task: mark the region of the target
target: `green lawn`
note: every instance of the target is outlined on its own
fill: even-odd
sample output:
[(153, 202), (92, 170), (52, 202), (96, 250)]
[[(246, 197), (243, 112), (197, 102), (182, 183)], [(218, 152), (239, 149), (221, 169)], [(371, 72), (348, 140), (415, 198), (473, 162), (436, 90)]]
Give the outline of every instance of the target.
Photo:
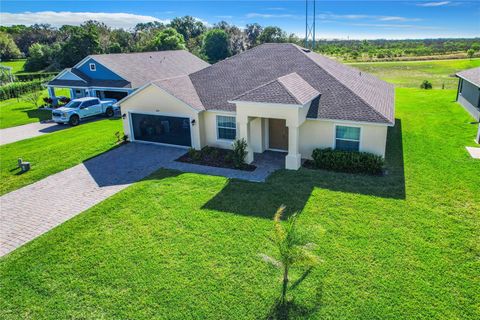
[(21, 60), (8, 61), (4, 61), (0, 62), (0, 66), (1, 65), (13, 68), (12, 69), (12, 73), (24, 72), (23, 71), (23, 70), (26, 60), (24, 59), (19, 59)]
[[(117, 119), (113, 120), (103, 120), (82, 124), (76, 127), (70, 128), (41, 136), (0, 146), (0, 158), (1, 162), (0, 171), (0, 177), (2, 182), (0, 185), (0, 194), (4, 194), (44, 178), (50, 175), (71, 167), (87, 159), (102, 153), (114, 147), (116, 142), (115, 132), (119, 131), (122, 132), (122, 127), (121, 120)], [(32, 166), (31, 170), (23, 174), (19, 174), (19, 170), (16, 169), (18, 158), (31, 162)]]
[[(51, 112), (49, 111), (36, 108), (33, 104), (22, 99), (13, 98), (8, 100), (0, 101), (0, 129), (21, 125), (51, 119)], [(59, 96), (70, 96), (69, 89), (57, 89), (55, 93)], [(38, 100), (40, 105), (44, 104), (43, 99), (44, 97), (49, 96), (47, 90), (43, 90), (42, 95)]]
[(425, 80), (432, 82), (434, 89), (441, 89), (444, 83), (446, 89), (456, 89), (458, 84), (458, 79), (452, 76), (457, 72), (462, 70), (480, 66), (480, 59), (439, 60), (404, 62), (391, 62), (359, 63), (351, 63), (350, 65), (377, 76), (400, 87), (419, 88), (420, 84)]
[[(272, 227), (271, 217), (278, 206), (284, 202), (290, 211), (303, 210), (300, 227), (307, 240), (318, 243), (316, 252), (325, 262), (308, 274), (294, 290), (294, 306), (290, 311), (291, 319), (480, 319), (479, 299), (480, 293), (480, 161), (469, 158), (464, 145), (472, 145), (476, 129), (467, 113), (454, 102), (455, 90), (435, 90), (397, 89), (397, 126), (390, 129), (387, 151), (388, 177), (374, 177), (308, 170), (276, 172), (266, 183), (251, 183), (210, 176), (162, 170), (101, 203), (0, 260), (0, 318), (7, 319), (153, 319), (265, 319), (280, 291), (280, 274), (258, 257), (262, 253), (272, 254), (274, 250), (268, 240)], [(65, 155), (52, 152), (51, 160), (65, 161)], [(294, 283), (304, 270), (294, 269)]]

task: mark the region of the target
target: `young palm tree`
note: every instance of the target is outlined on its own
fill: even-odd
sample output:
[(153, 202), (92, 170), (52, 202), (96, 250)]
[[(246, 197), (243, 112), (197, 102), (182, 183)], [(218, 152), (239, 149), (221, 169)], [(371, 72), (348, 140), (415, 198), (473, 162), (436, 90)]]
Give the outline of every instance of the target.
[(294, 265), (301, 265), (307, 267), (313, 267), (320, 263), (320, 259), (314, 254), (311, 251), (314, 245), (313, 243), (303, 243), (297, 231), (297, 224), (299, 213), (295, 213), (287, 219), (285, 223), (280, 222), (285, 209), (285, 206), (281, 206), (276, 212), (274, 216), (274, 232), (271, 240), (277, 249), (278, 259), (267, 255), (262, 255), (263, 259), (267, 262), (282, 270), (283, 274), (283, 281), (281, 299), (281, 305), (285, 304), (288, 288), (290, 268)]

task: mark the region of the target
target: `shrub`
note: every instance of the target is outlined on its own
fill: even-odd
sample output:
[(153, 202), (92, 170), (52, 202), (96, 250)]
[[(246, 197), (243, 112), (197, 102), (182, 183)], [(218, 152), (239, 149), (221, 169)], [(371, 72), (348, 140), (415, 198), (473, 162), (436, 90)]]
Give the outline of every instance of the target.
[(427, 89), (425, 90), (432, 89), (432, 83), (427, 80), (424, 80), (420, 86), (421, 89)]
[(70, 98), (66, 97), (63, 97), (59, 98), (59, 100), (60, 102), (65, 104), (70, 102)]
[(57, 72), (44, 72), (38, 73), (18, 73), (14, 75), (15, 79), (20, 82), (30, 81), (37, 80), (42, 80), (46, 82), (47, 81), (52, 78), (59, 73)]
[(242, 138), (243, 139), (238, 139), (233, 142), (233, 153), (232, 158), (235, 168), (239, 168), (243, 167), (246, 163), (245, 164), (245, 159), (247, 155), (247, 142)]
[(14, 82), (6, 85), (0, 86), (0, 101), (1, 101), (13, 98), (17, 98), (24, 94), (43, 89), (42, 88), (42, 81), (38, 80), (33, 81), (25, 82)]
[(196, 149), (191, 147), (188, 151), (188, 155), (191, 159), (196, 161), (200, 159), (201, 157), (201, 152), (196, 150)]
[(330, 148), (324, 149), (315, 149), (312, 154), (313, 161), (315, 168), (351, 173), (361, 173), (375, 175), (379, 175), (383, 173), (384, 159), (380, 156), (371, 153), (334, 150)]

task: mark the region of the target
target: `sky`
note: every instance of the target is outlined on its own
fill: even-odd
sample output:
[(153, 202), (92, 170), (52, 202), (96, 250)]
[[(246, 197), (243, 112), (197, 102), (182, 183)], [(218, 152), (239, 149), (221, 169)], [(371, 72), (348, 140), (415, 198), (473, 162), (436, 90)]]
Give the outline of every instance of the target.
[[(294, 33), (300, 37), (305, 37), (305, 0), (274, 1), (270, 0), (246, 1), (211, 1), (207, 0), (191, 1), (178, 0), (174, 1), (143, 0), (125, 1), (86, 1), (82, 0), (70, 1), (46, 1), (30, 0), (14, 1), (2, 0), (0, 4), (0, 25), (47, 23), (58, 27), (64, 24), (78, 25), (89, 19), (101, 21), (112, 27), (132, 28), (137, 23), (157, 20), (166, 23), (175, 17), (190, 15), (210, 25), (223, 20), (242, 28), (247, 24), (256, 22), (264, 26), (276, 25), (290, 33)], [(329, 1), (316, 0), (316, 39), (404, 39), (480, 37), (480, 0), (472, 1), (455, 0), (449, 1), (433, 1), (429, 0), (417, 1), (389, 0), (380, 1), (344, 0)], [(311, 17), (313, 12), (311, 3), (309, 10)]]

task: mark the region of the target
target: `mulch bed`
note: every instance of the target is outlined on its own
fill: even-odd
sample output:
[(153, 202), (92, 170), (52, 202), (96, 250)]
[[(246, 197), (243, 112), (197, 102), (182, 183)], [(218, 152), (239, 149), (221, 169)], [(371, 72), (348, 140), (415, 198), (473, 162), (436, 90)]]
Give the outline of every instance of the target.
[(256, 166), (250, 164), (246, 164), (239, 168), (235, 167), (233, 160), (233, 151), (229, 150), (211, 147), (206, 147), (199, 151), (189, 151), (177, 159), (176, 161), (195, 164), (216, 167), (226, 168), (239, 170), (246, 171), (254, 171), (256, 168)]

